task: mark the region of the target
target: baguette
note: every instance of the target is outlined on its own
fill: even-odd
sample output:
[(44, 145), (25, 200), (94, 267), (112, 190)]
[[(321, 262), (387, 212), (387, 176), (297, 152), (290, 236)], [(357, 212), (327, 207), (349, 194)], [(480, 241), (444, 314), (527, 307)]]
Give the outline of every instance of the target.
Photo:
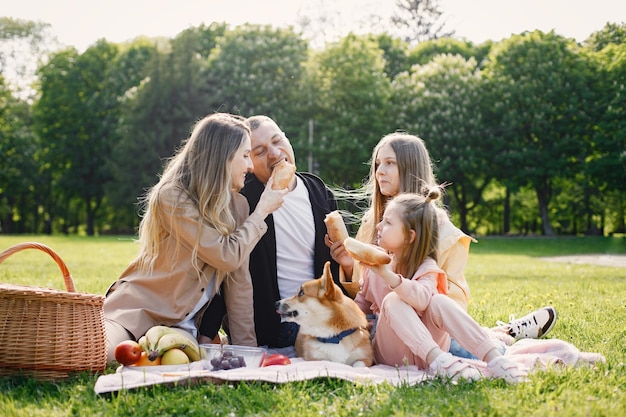
[(340, 211), (335, 210), (327, 214), (324, 220), (330, 240), (333, 242), (343, 242), (349, 235), (342, 217), (339, 212)]
[(287, 162), (285, 159), (273, 167), (272, 176), (274, 180), (272, 187), (275, 190), (287, 188), (290, 184), (295, 174), (296, 166)]
[(391, 257), (385, 251), (378, 247), (361, 242), (353, 238), (348, 237), (344, 241), (344, 247), (354, 259), (364, 264), (371, 265), (376, 265), (387, 264), (391, 262)]

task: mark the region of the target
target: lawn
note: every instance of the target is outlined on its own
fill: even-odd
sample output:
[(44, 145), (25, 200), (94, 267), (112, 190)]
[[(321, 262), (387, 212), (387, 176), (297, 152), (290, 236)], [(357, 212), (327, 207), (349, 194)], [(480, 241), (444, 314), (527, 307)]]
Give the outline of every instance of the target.
[[(482, 238), (472, 246), (466, 276), (473, 292), (469, 312), (479, 323), (490, 326), (497, 320), (507, 321), (510, 313), (518, 316), (549, 303), (558, 310), (558, 321), (548, 337), (566, 340), (584, 351), (602, 353), (608, 362), (594, 367), (556, 369), (533, 374), (530, 382), (511, 386), (499, 381), (483, 381), (454, 385), (437, 380), (416, 386), (361, 385), (339, 380), (325, 379), (284, 384), (247, 383), (215, 385), (208, 383), (172, 387), (158, 386), (99, 397), (93, 390), (97, 375), (81, 374), (57, 383), (43, 382), (21, 377), (0, 378), (0, 416), (197, 416), (215, 415), (238, 416), (313, 416), (326, 415), (351, 416), (626, 416), (626, 268), (544, 262), (540, 257), (579, 254), (626, 254), (626, 240), (622, 238), (581, 237), (577, 238)], [(27, 239), (49, 244), (63, 258), (71, 272), (77, 289), (83, 292), (102, 293), (136, 254), (137, 246), (130, 237), (98, 237), (0, 236), (0, 250)], [(63, 288), (63, 282), (58, 268), (46, 254), (31, 250), (13, 256), (0, 265), (0, 282)]]

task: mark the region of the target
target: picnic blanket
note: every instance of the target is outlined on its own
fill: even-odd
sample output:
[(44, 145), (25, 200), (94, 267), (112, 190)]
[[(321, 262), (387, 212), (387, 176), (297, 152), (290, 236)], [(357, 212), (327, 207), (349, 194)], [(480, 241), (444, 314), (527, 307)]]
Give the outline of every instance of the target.
[[(174, 367), (145, 367), (139, 368), (120, 366), (115, 373), (102, 375), (97, 379), (94, 389), (97, 395), (159, 384), (173, 384), (194, 382), (221, 383), (229, 383), (241, 381), (257, 381), (277, 384), (322, 378), (335, 378), (362, 384), (372, 384), (387, 383), (397, 386), (419, 384), (434, 377), (413, 365), (405, 366), (374, 365), (370, 367), (356, 368), (338, 363), (326, 361), (307, 361), (295, 356), (295, 350), (291, 349), (269, 349), (267, 353), (282, 353), (291, 357), (291, 364), (265, 367), (249, 367), (227, 370), (212, 371), (208, 360), (197, 361), (187, 365), (178, 365)], [(531, 371), (561, 366), (571, 366), (592, 365), (606, 360), (601, 354), (582, 352), (570, 343), (557, 339), (523, 339), (506, 348), (505, 355), (511, 359), (522, 364)], [(482, 361), (466, 359), (476, 365), (485, 369), (486, 364)]]

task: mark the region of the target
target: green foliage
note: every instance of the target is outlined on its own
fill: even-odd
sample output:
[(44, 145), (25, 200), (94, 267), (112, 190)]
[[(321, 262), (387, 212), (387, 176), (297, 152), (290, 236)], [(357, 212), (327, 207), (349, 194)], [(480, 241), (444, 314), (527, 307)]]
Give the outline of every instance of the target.
[(491, 47), (491, 43), (486, 43), (478, 46), (469, 41), (450, 38), (440, 38), (438, 39), (432, 39), (418, 44), (410, 50), (408, 60), (411, 65), (425, 65), (432, 61), (435, 56), (442, 54), (459, 55), (468, 60), (473, 59), (480, 65), (488, 54)]
[(313, 78), (310, 82), (317, 87), (315, 101), (317, 109), (314, 115), (316, 148), (313, 156), (319, 165), (319, 175), (334, 184), (347, 185), (360, 182), (369, 172), (365, 164), (369, 159), (373, 148), (380, 138), (392, 128), (388, 120), (387, 113), (391, 82), (385, 75), (384, 53), (375, 42), (367, 38), (349, 34), (339, 42), (332, 44), (312, 58)]
[(497, 148), (501, 163), (508, 168), (504, 179), (518, 185), (531, 184), (536, 191), (542, 220), (542, 232), (548, 235), (553, 234), (548, 211), (554, 179), (559, 176), (567, 176), (580, 169), (582, 160), (588, 151), (589, 120), (592, 115), (584, 111), (592, 107), (592, 97), (588, 97), (588, 67), (573, 41), (552, 33), (535, 32), (513, 36), (492, 49), (486, 71), (492, 75), (493, 88), (497, 89), (500, 100), (494, 104), (493, 113), (497, 113), (501, 119), (501, 126), (498, 130), (503, 136), (502, 144)]
[(466, 60), (459, 55), (446, 55), (435, 56), (428, 64), (413, 66), (410, 72), (399, 74), (393, 85), (393, 107), (391, 113), (396, 115), (398, 127), (418, 135), (424, 140), (437, 167), (438, 180), (443, 183), (448, 183), (447, 192), (454, 199), (450, 206), (459, 212), (461, 229), (470, 232), (467, 215), (481, 200), (482, 192), (492, 178), (492, 173), (488, 170), (490, 142), (481, 132), (483, 124), (480, 110), (482, 78), (473, 58)]
[(584, 45), (590, 49), (597, 52), (612, 44), (615, 45), (623, 45), (626, 41), (626, 22), (616, 23), (607, 22), (602, 29), (591, 34), (588, 39), (585, 40)]
[[(36, 182), (38, 168), (34, 157), (37, 151), (36, 142), (32, 130), (32, 119), (31, 108), (25, 101), (14, 98), (8, 90), (0, 89), (0, 109), (0, 164), (1, 168), (0, 173), (0, 225), (5, 233), (15, 233), (24, 232), (29, 219), (25, 218), (27, 214), (33, 212), (33, 200), (24, 198), (30, 193), (32, 184)], [(20, 216), (15, 216), (14, 207), (19, 207)]]
[(598, 75), (597, 89), (599, 93), (597, 99), (597, 124), (595, 124), (591, 143), (592, 148), (586, 158), (588, 171), (593, 181), (604, 189), (626, 191), (626, 154), (617, 150), (626, 148), (626, 121), (623, 116), (623, 112), (626, 107), (626, 98), (623, 91), (626, 86), (626, 43), (617, 44), (610, 44), (599, 52), (592, 55), (596, 65)]
[(172, 156), (183, 139), (187, 137), (194, 122), (209, 113), (206, 94), (201, 87), (205, 81), (202, 74), (206, 59), (225, 30), (223, 25), (215, 24), (207, 27), (202, 26), (184, 31), (171, 42), (170, 48), (146, 47), (138, 45), (142, 60), (135, 62), (134, 72), (136, 76), (126, 92), (122, 104), (122, 117), (118, 127), (120, 140), (113, 152), (112, 163), (115, 180), (108, 189), (112, 204), (118, 212), (118, 224), (112, 226), (127, 231), (137, 224), (137, 210), (135, 205), (147, 189), (153, 185), (162, 171), (163, 162)]
[[(376, 416), (404, 415), (437, 416), (623, 416), (626, 412), (626, 376), (623, 319), (626, 294), (626, 268), (546, 262), (542, 257), (577, 254), (626, 254), (626, 240), (622, 238), (588, 237), (579, 238), (482, 238), (471, 246), (466, 275), (472, 291), (469, 313), (482, 325), (493, 325), (497, 319), (507, 321), (510, 314), (520, 315), (550, 303), (557, 309), (558, 321), (548, 337), (568, 341), (583, 351), (602, 353), (608, 362), (592, 367), (555, 368), (533, 374), (530, 382), (511, 386), (499, 381), (451, 384), (438, 380), (411, 386), (394, 387), (387, 384), (362, 384), (326, 378), (283, 384), (254, 383), (214, 384), (209, 381), (173, 386), (163, 385), (99, 396), (92, 391), (98, 375), (80, 374), (58, 383), (42, 382), (16, 376), (0, 378), (0, 415), (9, 417), (36, 416), (119, 416), (138, 415), (181, 416), (230, 415), (287, 416), (297, 415)], [(129, 238), (111, 237), (106, 238), (33, 236), (11, 237), (2, 236), (0, 240), (1, 249), (24, 240), (42, 241), (56, 250), (67, 263), (79, 291), (102, 293), (137, 253), (138, 247)], [(36, 251), (16, 253), (0, 265), (0, 281), (32, 285), (50, 285), (57, 289), (62, 283), (59, 270), (48, 255)], [(68, 354), (76, 353), (70, 348)]]
[(207, 89), (210, 93), (208, 104), (211, 111), (224, 111), (245, 116), (257, 114), (265, 114), (274, 118), (282, 126), (289, 126), (291, 116), (304, 113), (301, 109), (309, 104), (299, 94), (302, 85), (303, 65), (307, 58), (308, 46), (292, 29), (277, 29), (269, 26), (243, 25), (225, 33), (209, 56), (205, 76), (207, 80)]
[[(500, 42), (476, 45), (466, 40), (439, 38), (412, 45), (390, 34), (349, 35), (314, 52), (295, 30), (253, 25), (234, 27), (216, 23), (188, 28), (173, 39), (144, 37), (119, 45), (100, 41), (80, 55), (75, 49), (59, 50), (39, 67), (38, 95), (24, 98), (6, 78), (0, 82), (0, 128), (3, 171), (0, 175), (0, 223), (3, 232), (132, 233), (139, 222), (137, 202), (160, 175), (164, 161), (172, 155), (197, 119), (217, 110), (244, 115), (267, 114), (278, 122), (293, 144), (299, 170), (311, 170), (332, 186), (356, 187), (366, 178), (372, 148), (382, 136), (400, 128), (422, 136), (428, 143), (440, 180), (450, 183), (447, 202), (456, 221), (467, 232), (517, 234), (593, 234), (625, 231), (626, 163), (625, 154), (614, 150), (626, 148), (624, 121), (624, 25), (608, 24), (581, 46), (554, 33), (533, 32), (514, 35)], [(4, 19), (0, 24), (7, 27), (0, 40), (0, 61), (9, 57), (13, 40), (33, 46), (29, 50), (44, 59), (47, 26)], [(429, 2), (404, 2), (409, 8)], [(484, 195), (491, 186), (496, 194)]]

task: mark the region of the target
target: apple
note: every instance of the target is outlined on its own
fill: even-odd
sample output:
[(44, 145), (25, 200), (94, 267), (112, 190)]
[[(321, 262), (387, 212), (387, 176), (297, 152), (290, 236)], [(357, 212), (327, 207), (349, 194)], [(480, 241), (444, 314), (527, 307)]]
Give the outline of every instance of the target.
[(133, 340), (128, 340), (120, 342), (116, 347), (115, 350), (115, 359), (121, 364), (127, 366), (133, 365), (139, 361), (141, 357), (143, 351), (141, 345)]
[(173, 348), (166, 351), (161, 357), (161, 365), (174, 365), (187, 364), (190, 362), (189, 358), (185, 352), (177, 348)]
[(281, 354), (272, 354), (264, 358), (261, 366), (263, 367), (267, 366), (278, 365), (287, 365), (291, 363), (290, 359), (286, 356)]
[(137, 362), (130, 366), (152, 366), (161, 365), (161, 356), (159, 356), (153, 361), (150, 360), (147, 353), (144, 350), (141, 354), (141, 357), (138, 362)]

